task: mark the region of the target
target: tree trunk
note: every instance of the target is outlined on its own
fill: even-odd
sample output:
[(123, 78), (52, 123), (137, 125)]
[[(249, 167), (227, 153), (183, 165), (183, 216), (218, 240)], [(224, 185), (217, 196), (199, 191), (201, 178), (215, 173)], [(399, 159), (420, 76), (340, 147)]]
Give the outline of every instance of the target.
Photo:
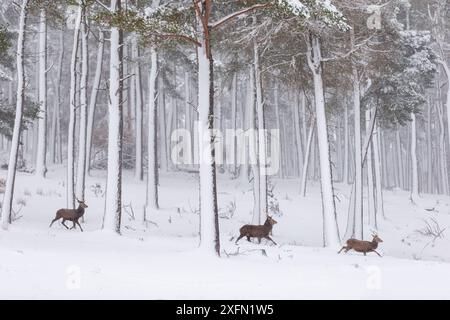
[(398, 187), (404, 189), (404, 171), (403, 162), (401, 141), (400, 132), (400, 128), (397, 127), (396, 132), (395, 130), (396, 147), (397, 153), (396, 151), (397, 160), (396, 158), (397, 163), (398, 171), (397, 169), (398, 174), (397, 179), (398, 177), (397, 186)]
[(372, 142), (374, 138), (372, 135), (372, 132), (370, 126), (371, 117), (376, 115), (372, 114), (371, 110), (367, 109), (365, 113), (366, 131), (366, 136), (370, 140), (367, 153), (367, 173), (368, 195), (368, 209), (369, 223), (371, 227), (376, 229), (377, 222), (376, 217), (375, 201), (374, 184), (373, 164), (372, 149), (373, 144)]
[(348, 105), (349, 104), (345, 103), (344, 120), (344, 159), (343, 182), (349, 184), (350, 184), (349, 177), (349, 131), (348, 110)]
[(52, 128), (50, 146), (51, 153), (50, 158), (53, 163), (62, 163), (61, 128), (60, 124), (61, 88), (61, 83), (63, 63), (65, 50), (64, 49), (64, 29), (61, 29), (60, 34), (60, 44), (58, 62), (58, 70), (56, 82), (55, 87), (55, 94), (54, 109), (52, 117)]
[[(249, 119), (251, 116), (250, 104), (255, 101), (254, 96), (254, 90), (252, 99), (252, 92), (249, 90), (255, 86), (251, 83), (254, 83), (253, 74), (253, 66), (250, 66), (249, 70), (250, 72), (249, 78), (250, 82), (247, 82), (245, 90), (241, 90), (241, 100), (242, 100), (240, 112), (241, 123), (241, 128), (244, 132), (250, 128), (249, 123)], [(244, 139), (244, 147), (241, 151), (243, 154), (238, 158), (240, 162), (239, 175), (239, 179), (242, 185), (248, 184), (249, 176), (249, 156), (248, 152), (249, 148), (247, 142), (246, 144)], [(255, 109), (254, 103), (252, 111)], [(235, 152), (239, 152), (239, 150), (235, 150)], [(245, 140), (245, 134), (244, 137)]]
[(2, 205), (2, 214), (1, 221), (2, 227), (5, 231), (12, 221), (12, 208), (14, 192), (18, 154), (20, 142), (21, 129), (25, 91), (24, 54), (25, 33), (26, 21), (27, 17), (29, 0), (22, 0), (20, 12), (16, 59), (17, 63), (17, 89), (16, 110), (15, 117), (8, 168), (8, 172), (6, 181), (5, 192)]
[[(449, 151), (450, 149), (450, 85), (447, 85), (446, 98), (445, 102), (446, 100), (445, 106), (446, 104), (447, 122), (447, 126), (448, 132), (447, 132), (449, 147)], [(447, 62), (446, 61), (444, 61), (440, 63), (443, 66), (446, 77), (449, 84), (450, 82), (450, 68)]]
[(158, 184), (157, 144), (157, 121), (156, 123), (157, 115), (157, 94), (156, 90), (158, 66), (157, 63), (157, 53), (155, 48), (151, 48), (151, 64), (149, 76), (149, 97), (148, 101), (149, 105), (148, 110), (148, 161), (147, 184), (146, 213), (159, 209), (158, 198)]
[(337, 225), (335, 204), (330, 159), (328, 136), (327, 124), (322, 73), (322, 64), (320, 39), (316, 36), (309, 33), (307, 58), (309, 66), (313, 74), (314, 84), (314, 90), (316, 113), (317, 128), (319, 152), (320, 170), (323, 217), (323, 235), (324, 245), (328, 247), (336, 247), (340, 244), (338, 225)]
[(70, 93), (69, 114), (68, 137), (67, 150), (68, 154), (67, 159), (67, 207), (75, 209), (75, 200), (74, 198), (75, 194), (74, 190), (75, 184), (75, 179), (74, 175), (75, 171), (75, 166), (74, 162), (75, 154), (75, 132), (76, 110), (76, 98), (77, 94), (76, 90), (77, 74), (77, 61), (78, 45), (80, 26), (81, 24), (82, 8), (80, 4), (78, 11), (76, 21), (74, 28), (73, 44), (70, 71)]
[[(297, 155), (298, 173), (300, 178), (302, 175), (302, 169), (304, 153), (302, 142), (302, 137), (300, 113), (300, 109), (305, 101), (303, 92), (301, 93), (302, 97), (300, 99), (298, 95), (297, 94), (297, 99), (299, 99), (298, 103), (294, 106), (294, 118), (295, 136), (295, 140)], [(307, 132), (303, 132), (304, 135)], [(301, 116), (304, 117), (304, 115)]]
[(433, 150), (432, 148), (431, 121), (431, 117), (432, 105), (428, 100), (427, 109), (427, 130), (426, 141), (427, 163), (427, 192), (429, 193), (433, 193), (434, 191), (433, 178), (433, 173), (432, 154)]
[(214, 89), (213, 60), (211, 52), (209, 20), (208, 20), (211, 8), (211, 3), (209, 2), (195, 3), (199, 30), (202, 30), (199, 40), (202, 46), (197, 47), (198, 65), (198, 100), (199, 122), (199, 137), (200, 167), (199, 167), (200, 179), (200, 248), (209, 254), (213, 253), (220, 257), (220, 246), (217, 195), (216, 171), (213, 128), (214, 116)]
[[(234, 72), (233, 75), (231, 90), (231, 127), (234, 133), (236, 133), (237, 125), (237, 72)], [(232, 157), (232, 164), (231, 171), (233, 176), (235, 177), (237, 173), (238, 164), (237, 163), (237, 159), (236, 154), (237, 156), (236, 147), (236, 135), (233, 135), (233, 140), (231, 143), (233, 144), (232, 148), (233, 152)]]
[[(274, 88), (274, 107), (275, 111), (276, 129), (282, 132), (285, 126), (285, 124), (283, 121), (283, 127), (282, 129), (281, 123), (281, 119), (279, 103), (279, 84), (277, 80), (273, 80), (275, 81)], [(278, 158), (281, 162), (277, 165), (279, 166), (278, 175), (280, 177), (283, 179), (285, 178), (285, 171), (284, 173), (285, 168), (283, 160), (285, 160), (286, 156), (284, 153), (285, 151), (284, 149), (286, 145), (284, 143), (283, 139), (280, 139), (280, 144), (279, 148), (280, 152), (280, 156)], [(284, 137), (283, 133), (280, 137)]]
[(83, 201), (85, 200), (85, 187), (86, 167), (87, 157), (86, 159), (87, 139), (87, 107), (88, 109), (87, 95), (89, 59), (88, 52), (88, 35), (86, 15), (86, 9), (83, 8), (81, 28), (81, 64), (80, 87), (80, 117), (79, 119), (80, 123), (79, 128), (78, 157), (77, 172), (76, 193), (78, 200)]
[(93, 126), (95, 117), (95, 113), (97, 104), (98, 93), (100, 89), (100, 84), (103, 65), (104, 41), (104, 33), (100, 29), (99, 34), (97, 56), (95, 73), (89, 103), (89, 109), (87, 129), (87, 152), (86, 157), (87, 165), (86, 163), (88, 174), (91, 168), (92, 154), (92, 150), (93, 140), (92, 142), (93, 134)]
[(416, 149), (417, 145), (416, 121), (416, 117), (414, 113), (411, 113), (411, 119), (412, 117), (411, 126), (411, 166), (412, 170), (411, 174), (412, 174), (411, 197), (412, 201), (414, 202), (418, 199), (419, 195), (418, 167), (417, 164), (418, 162)]
[(442, 194), (449, 195), (449, 184), (448, 180), (449, 178), (447, 168), (447, 160), (445, 140), (445, 128), (443, 111), (443, 107), (438, 101), (437, 106), (437, 111), (439, 122), (439, 164), (442, 190)]
[[(355, 180), (354, 178), (355, 191), (354, 198), (355, 196), (354, 211), (350, 209), (350, 215), (347, 224), (346, 238), (357, 237), (360, 239), (364, 239), (363, 230), (363, 196), (362, 165), (361, 132), (361, 105), (360, 107), (361, 93), (359, 75), (355, 65), (352, 65), (353, 102), (354, 110), (354, 136)], [(352, 45), (354, 40), (354, 36), (352, 32)]]
[(161, 167), (160, 170), (166, 172), (167, 172), (169, 165), (168, 147), (168, 143), (170, 143), (170, 138), (171, 137), (167, 138), (166, 117), (166, 113), (165, 92), (163, 82), (163, 77), (159, 77), (158, 89), (159, 93), (158, 94), (158, 100), (159, 110), (158, 115), (159, 121), (159, 140), (161, 161), (160, 163)]
[(384, 203), (382, 189), (382, 179), (381, 168), (380, 149), (379, 145), (380, 137), (380, 129), (377, 124), (375, 124), (376, 128), (372, 138), (373, 151), (374, 157), (375, 180), (376, 198), (376, 213), (374, 217), (375, 218), (374, 225), (375, 229), (379, 228), (377, 222), (377, 217), (381, 215), (384, 219), (385, 216), (384, 211)]
[(39, 101), (39, 106), (38, 135), (36, 161), (36, 169), (35, 174), (40, 177), (44, 178), (47, 170), (46, 165), (47, 135), (47, 75), (46, 77), (47, 69), (47, 31), (46, 12), (45, 8), (40, 10), (39, 25), (39, 87), (38, 91)]
[(250, 75), (249, 101), (249, 105), (248, 110), (249, 111), (248, 120), (249, 121), (248, 126), (249, 132), (251, 132), (250, 136), (251, 142), (248, 150), (250, 155), (249, 158), (251, 164), (251, 168), (253, 177), (253, 197), (254, 201), (253, 210), (252, 225), (261, 225), (261, 202), (260, 198), (261, 194), (260, 189), (261, 188), (260, 177), (258, 143), (258, 137), (256, 129), (257, 127), (256, 123), (257, 119), (256, 106), (255, 74), (254, 64), (252, 65)]
[(385, 188), (390, 186), (390, 182), (389, 178), (390, 176), (389, 172), (390, 172), (388, 165), (388, 161), (387, 157), (388, 157), (387, 149), (386, 145), (385, 132), (381, 130), (381, 127), (378, 127), (379, 131), (380, 151), (380, 156), (382, 164), (382, 176), (383, 174), (382, 183), (384, 180), (384, 184)]
[(184, 95), (185, 103), (185, 117), (184, 121), (185, 129), (188, 134), (187, 138), (190, 139), (185, 146), (189, 146), (189, 150), (183, 150), (185, 160), (188, 159), (187, 162), (191, 166), (193, 161), (192, 156), (192, 127), (193, 117), (192, 110), (193, 110), (190, 92), (190, 79), (189, 72), (185, 70), (184, 79), (184, 87), (185, 91)]
[[(122, 84), (122, 71), (123, 48), (122, 44), (123, 40), (122, 30), (116, 27), (111, 27), (110, 43), (111, 51), (110, 63), (109, 110), (108, 141), (108, 157), (105, 213), (103, 223), (103, 229), (113, 231), (120, 234), (122, 201), (122, 148), (123, 126)], [(121, 9), (121, 0), (111, 0), (111, 13), (120, 13)]]
[[(134, 84), (134, 92), (131, 92), (132, 97), (135, 97), (135, 142), (135, 179), (139, 181), (143, 181), (143, 106), (141, 78), (141, 69), (139, 59), (140, 54), (139, 49), (137, 36), (135, 34), (132, 39), (132, 58), (135, 59), (134, 76), (131, 80)], [(155, 107), (156, 105), (155, 101), (154, 103)], [(148, 106), (151, 106), (150, 102)], [(151, 68), (153, 69), (153, 65)], [(155, 87), (155, 83), (153, 86)]]
[(264, 221), (268, 211), (267, 184), (267, 161), (266, 142), (265, 117), (263, 96), (262, 89), (262, 84), (259, 55), (259, 48), (255, 40), (253, 44), (254, 54), (255, 85), (256, 91), (256, 106), (258, 126), (257, 125), (258, 133), (258, 161), (260, 173), (260, 222)]
[(343, 164), (342, 143), (342, 122), (340, 118), (336, 119), (335, 136), (335, 142), (334, 140), (335, 145), (336, 161), (336, 166), (338, 174), (337, 177), (337, 181), (342, 182), (343, 172)]
[(310, 126), (308, 135), (306, 148), (305, 153), (303, 164), (302, 176), (301, 181), (300, 196), (301, 194), (304, 198), (306, 195), (306, 188), (308, 172), (308, 168), (310, 160), (311, 146), (313, 141), (315, 129), (315, 119), (312, 121)]

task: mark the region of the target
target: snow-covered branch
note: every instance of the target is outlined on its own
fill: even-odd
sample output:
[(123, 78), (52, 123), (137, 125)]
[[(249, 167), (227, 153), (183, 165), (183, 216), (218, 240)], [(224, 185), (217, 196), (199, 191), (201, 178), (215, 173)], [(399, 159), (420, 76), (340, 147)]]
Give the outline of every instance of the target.
[(267, 8), (273, 5), (272, 3), (268, 2), (269, 3), (260, 4), (256, 4), (250, 7), (239, 10), (224, 17), (215, 22), (209, 24), (209, 27), (212, 29), (216, 28), (226, 23), (234, 18), (251, 12), (255, 10), (260, 9)]

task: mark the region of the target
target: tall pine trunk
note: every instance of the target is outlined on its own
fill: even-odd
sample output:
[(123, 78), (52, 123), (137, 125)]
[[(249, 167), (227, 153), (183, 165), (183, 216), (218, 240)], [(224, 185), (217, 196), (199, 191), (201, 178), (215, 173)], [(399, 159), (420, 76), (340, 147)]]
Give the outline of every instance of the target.
[(382, 172), (380, 153), (380, 129), (376, 122), (375, 126), (375, 130), (373, 134), (372, 140), (374, 159), (375, 178), (376, 200), (376, 213), (375, 217), (374, 226), (377, 230), (378, 227), (377, 222), (377, 217), (380, 216), (385, 217), (384, 210), (384, 204), (382, 188)]
[(427, 125), (426, 130), (427, 128), (426, 141), (427, 164), (427, 192), (429, 193), (433, 193), (434, 191), (433, 176), (433, 171), (432, 148), (432, 136), (431, 131), (432, 121), (431, 117), (432, 113), (432, 103), (428, 100), (427, 107)]
[(322, 201), (323, 219), (323, 236), (324, 246), (330, 247), (334, 247), (338, 246), (340, 241), (339, 236), (339, 232), (336, 217), (336, 213), (330, 157), (328, 135), (323, 83), (322, 74), (321, 47), (319, 37), (309, 33), (307, 58), (309, 66), (313, 74), (315, 103), (317, 127), (319, 154)]
[[(445, 102), (446, 100), (445, 106), (446, 104), (447, 122), (447, 128), (448, 130), (447, 135), (449, 147), (449, 151), (450, 149), (450, 85), (447, 85), (446, 98)], [(443, 67), (444, 71), (446, 75), (447, 80), (450, 84), (450, 68), (447, 62), (446, 61), (442, 61), (441, 64)]]
[(88, 35), (86, 13), (86, 8), (83, 8), (81, 28), (81, 59), (80, 92), (80, 115), (78, 151), (77, 176), (76, 189), (76, 195), (79, 201), (85, 201), (85, 187), (86, 167), (87, 157), (86, 159), (87, 139), (87, 111), (88, 106), (87, 97), (88, 75), (88, 64), (89, 60), (88, 51)]
[(404, 187), (404, 173), (403, 158), (402, 154), (403, 154), (401, 142), (400, 129), (398, 126), (395, 132), (396, 153), (397, 171), (397, 187), (403, 189)]
[(3, 200), (1, 214), (2, 212), (1, 222), (2, 228), (6, 230), (12, 221), (12, 210), (16, 173), (17, 164), (23, 114), (25, 84), (24, 61), (25, 30), (28, 11), (29, 0), (23, 0), (20, 7), (19, 26), (16, 57), (17, 65), (17, 88), (16, 109), (13, 132), (11, 143), (11, 148), (8, 166), (8, 171), (5, 192)]
[(139, 60), (140, 54), (138, 43), (137, 35), (133, 35), (131, 42), (132, 50), (132, 57), (135, 61), (134, 62), (134, 76), (131, 80), (134, 84), (134, 92), (131, 92), (131, 96), (134, 97), (135, 106), (135, 179), (139, 181), (143, 180), (143, 102), (142, 89), (141, 68)]
[(55, 88), (54, 109), (52, 117), (52, 130), (50, 139), (50, 158), (53, 163), (61, 163), (62, 161), (61, 129), (61, 122), (60, 120), (61, 116), (60, 112), (61, 102), (61, 83), (63, 63), (65, 50), (64, 47), (64, 30), (63, 27), (60, 31), (60, 42), (58, 62), (58, 68), (56, 81)]
[[(276, 123), (276, 127), (280, 132), (284, 132), (285, 124), (281, 118), (279, 102), (279, 84), (277, 80), (275, 80), (274, 89), (274, 104)], [(285, 170), (287, 170), (287, 168), (283, 160), (287, 159), (285, 154), (284, 154), (286, 145), (283, 140), (284, 139), (280, 139), (280, 144), (279, 148), (280, 152), (280, 156), (277, 158), (280, 160), (278, 173), (278, 176), (284, 179), (285, 177)], [(281, 138), (282, 137), (286, 136), (283, 134), (281, 134)], [(282, 127), (281, 123), (283, 123), (284, 124)]]
[(311, 148), (313, 141), (315, 129), (315, 120), (314, 118), (311, 122), (308, 135), (305, 153), (303, 164), (302, 175), (301, 180), (300, 191), (300, 195), (304, 197), (306, 196), (306, 188), (308, 173), (308, 169), (310, 160)]
[(67, 208), (75, 208), (75, 165), (74, 161), (75, 155), (75, 137), (76, 105), (76, 98), (77, 94), (76, 90), (77, 74), (77, 64), (78, 44), (82, 13), (81, 4), (78, 9), (77, 16), (74, 28), (73, 44), (70, 71), (70, 87), (69, 118), (68, 133), (67, 154)]
[(169, 165), (168, 144), (170, 141), (170, 139), (167, 139), (166, 110), (165, 93), (163, 82), (163, 78), (161, 75), (158, 82), (158, 109), (159, 107), (158, 118), (159, 132), (160, 168), (161, 171), (167, 172)]
[(449, 186), (449, 178), (448, 174), (447, 165), (448, 158), (446, 154), (445, 133), (445, 126), (444, 122), (443, 107), (439, 101), (436, 106), (437, 108), (437, 112), (439, 123), (439, 162), (441, 186), (441, 193), (448, 195), (450, 187)]
[(343, 178), (343, 182), (348, 184), (350, 183), (349, 178), (349, 131), (348, 110), (348, 105), (349, 104), (345, 103), (344, 120), (344, 163)]
[[(237, 126), (237, 72), (234, 72), (232, 81), (231, 90), (231, 126), (234, 133), (236, 132)], [(237, 136), (233, 135), (233, 139), (231, 143), (233, 144), (232, 148), (233, 152), (232, 157), (233, 158), (231, 171), (234, 177), (236, 176), (238, 168), (237, 159), (236, 154), (237, 156), (236, 147), (237, 147), (236, 142), (236, 137)]]
[(376, 217), (375, 200), (374, 180), (373, 165), (373, 144), (372, 142), (374, 138), (371, 130), (370, 125), (371, 117), (376, 115), (373, 115), (370, 109), (367, 109), (365, 113), (366, 133), (367, 139), (371, 140), (370, 141), (368, 147), (366, 159), (367, 159), (367, 174), (368, 196), (368, 209), (369, 223), (372, 228), (376, 229), (377, 223)]
[(249, 148), (251, 168), (253, 177), (253, 197), (254, 201), (253, 210), (252, 224), (257, 225), (261, 225), (261, 203), (260, 198), (261, 194), (260, 190), (261, 186), (260, 181), (259, 158), (258, 153), (258, 137), (256, 129), (257, 127), (256, 123), (257, 119), (256, 106), (255, 75), (254, 64), (250, 69), (249, 107), (248, 108), (249, 114), (248, 118), (249, 122), (248, 128), (251, 133), (250, 138), (251, 139)]
[(411, 172), (412, 176), (411, 193), (411, 198), (413, 202), (415, 202), (419, 196), (419, 184), (418, 165), (417, 151), (416, 153), (417, 143), (416, 118), (416, 116), (413, 112), (411, 115), (412, 120), (411, 123), (411, 166), (412, 170)]
[[(305, 102), (304, 96), (303, 92), (300, 92), (301, 96), (300, 98), (298, 93), (296, 96), (298, 100), (298, 102), (294, 107), (294, 117), (295, 139), (295, 143), (297, 154), (297, 160), (298, 174), (300, 178), (302, 175), (303, 157), (304, 151), (304, 147), (302, 144), (302, 129), (300, 121), (301, 121), (300, 114), (300, 109)], [(306, 115), (302, 115), (303, 118)], [(307, 132), (303, 132), (304, 135)]]
[(157, 139), (157, 95), (156, 91), (158, 66), (157, 57), (157, 53), (155, 48), (151, 48), (151, 64), (149, 76), (149, 97), (148, 101), (149, 105), (148, 110), (148, 156), (147, 187), (146, 208), (146, 212), (157, 210), (159, 208), (158, 199), (158, 184)]
[(253, 44), (254, 58), (255, 86), (256, 92), (256, 102), (257, 124), (258, 150), (258, 162), (260, 174), (260, 194), (259, 198), (260, 202), (260, 223), (265, 220), (265, 216), (269, 214), (268, 209), (267, 186), (267, 162), (266, 141), (265, 118), (264, 103), (263, 98), (262, 85), (261, 70), (259, 52), (259, 48), (255, 40)]
[[(361, 239), (363, 239), (363, 187), (362, 164), (362, 152), (361, 145), (362, 141), (361, 136), (361, 107), (360, 103), (361, 97), (361, 91), (360, 87), (359, 74), (356, 66), (352, 63), (352, 73), (353, 95), (354, 119), (354, 165), (355, 171), (354, 178), (354, 188), (355, 192), (354, 197), (354, 210), (350, 209), (350, 215), (347, 224), (346, 238), (354, 237), (356, 236)], [(354, 44), (354, 35), (351, 31), (351, 37), (352, 47)]]
[(201, 32), (199, 41), (202, 46), (197, 48), (198, 64), (198, 100), (199, 124), (200, 180), (200, 248), (209, 254), (212, 253), (220, 257), (220, 246), (217, 195), (216, 171), (213, 128), (214, 116), (214, 92), (213, 61), (211, 50), (209, 21), (208, 20), (211, 9), (211, 3), (204, 2), (199, 4), (195, 3), (198, 25)]
[(104, 41), (104, 33), (100, 29), (98, 40), (98, 48), (97, 53), (95, 73), (90, 96), (89, 104), (87, 128), (87, 136), (86, 159), (86, 170), (89, 174), (91, 167), (92, 156), (93, 134), (93, 126), (95, 117), (95, 113), (97, 104), (98, 93), (100, 89), (100, 84), (103, 65)]
[(47, 29), (46, 12), (45, 8), (40, 10), (39, 25), (39, 87), (38, 89), (39, 105), (38, 138), (37, 144), (36, 165), (36, 175), (40, 177), (45, 177), (47, 169), (46, 164), (47, 138), (47, 65)]
[[(122, 81), (123, 37), (122, 30), (117, 27), (111, 27), (110, 42), (111, 51), (110, 56), (110, 61), (109, 110), (108, 135), (108, 156), (107, 175), (106, 198), (105, 212), (103, 222), (103, 229), (113, 231), (120, 234), (122, 202), (122, 149), (123, 127)], [(117, 14), (121, 13), (121, 0), (111, 0), (111, 12)]]

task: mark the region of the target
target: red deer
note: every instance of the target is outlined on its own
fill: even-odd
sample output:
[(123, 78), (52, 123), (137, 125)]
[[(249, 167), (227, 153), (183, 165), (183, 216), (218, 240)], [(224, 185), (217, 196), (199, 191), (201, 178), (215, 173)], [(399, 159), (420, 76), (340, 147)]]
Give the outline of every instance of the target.
[(240, 235), (237, 239), (235, 243), (237, 243), (241, 238), (246, 237), (248, 242), (253, 237), (258, 238), (259, 243), (261, 242), (261, 238), (263, 238), (267, 239), (271, 241), (276, 245), (275, 241), (270, 238), (269, 234), (271, 231), (273, 227), (273, 225), (277, 223), (272, 217), (268, 216), (267, 217), (267, 218), (264, 224), (265, 225), (245, 225), (240, 228)]
[(343, 250), (345, 250), (345, 253), (352, 249), (358, 252), (363, 252), (365, 256), (368, 252), (375, 252), (378, 256), (382, 257), (381, 256), (376, 250), (378, 246), (378, 243), (380, 243), (384, 241), (375, 234), (373, 234), (373, 240), (371, 241), (363, 241), (355, 239), (351, 239), (347, 240), (346, 244), (347, 245), (342, 247), (338, 254)]
[(73, 226), (70, 229), (76, 229), (76, 223), (80, 228), (82, 232), (83, 230), (81, 226), (78, 221), (84, 214), (85, 213), (85, 209), (88, 208), (88, 207), (84, 201), (81, 201), (77, 199), (77, 201), (79, 205), (77, 209), (60, 209), (56, 212), (56, 216), (52, 221), (49, 227), (51, 227), (54, 222), (62, 218), (63, 219), (62, 223), (65, 228), (69, 229), (66, 224), (65, 223), (66, 220), (71, 221), (73, 222)]

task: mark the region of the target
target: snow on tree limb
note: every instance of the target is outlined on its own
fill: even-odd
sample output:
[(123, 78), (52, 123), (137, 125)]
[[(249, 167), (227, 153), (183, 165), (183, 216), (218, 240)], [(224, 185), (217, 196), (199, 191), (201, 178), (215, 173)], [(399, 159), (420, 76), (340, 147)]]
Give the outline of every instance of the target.
[(270, 7), (273, 4), (269, 3), (264, 3), (266, 4), (257, 4), (252, 6), (232, 13), (224, 17), (213, 23), (209, 23), (209, 27), (213, 29), (216, 28), (232, 19), (239, 16), (250, 12), (254, 10), (259, 9)]
[(290, 13), (303, 18), (307, 20), (311, 20), (314, 22), (321, 22), (328, 26), (336, 27), (344, 31), (350, 29), (343, 14), (332, 4), (330, 0), (306, 0), (302, 1), (298, 0), (277, 0), (278, 6), (283, 8), (289, 11)]

